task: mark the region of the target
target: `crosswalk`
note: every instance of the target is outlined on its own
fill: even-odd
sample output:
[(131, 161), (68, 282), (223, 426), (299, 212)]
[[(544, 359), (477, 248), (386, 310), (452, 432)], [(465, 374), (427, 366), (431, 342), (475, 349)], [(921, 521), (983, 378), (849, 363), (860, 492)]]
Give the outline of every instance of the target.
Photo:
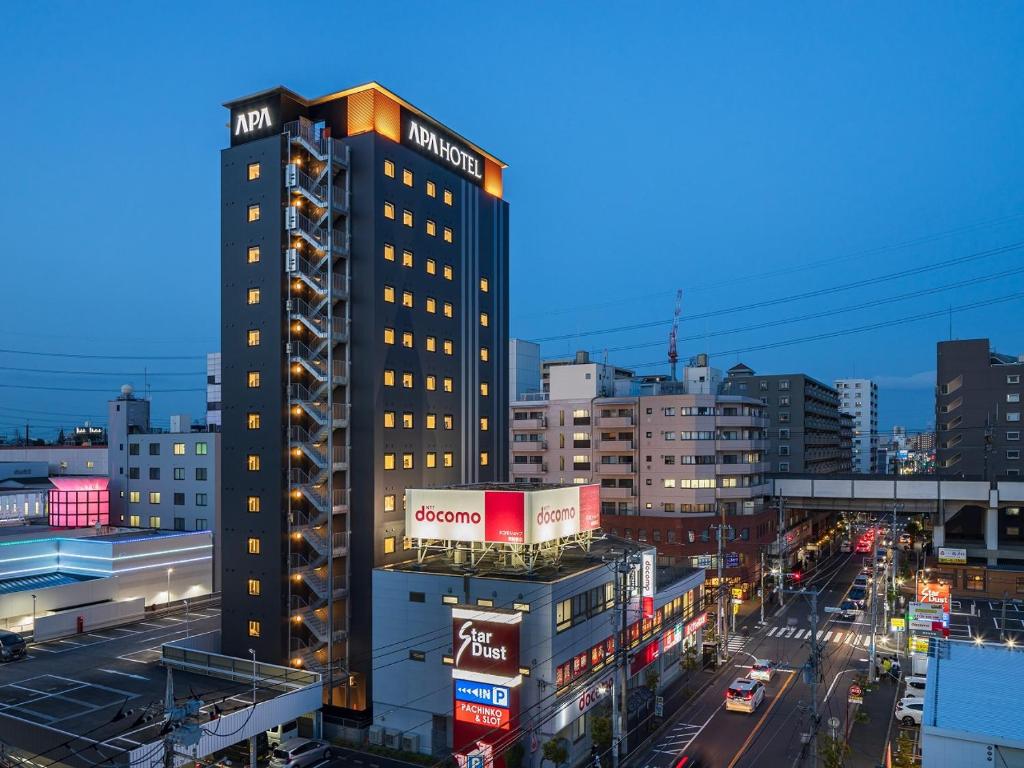
[(748, 636), (736, 635), (729, 635), (727, 642), (727, 646), (728, 650), (733, 652), (741, 650), (746, 645), (750, 638)]
[[(818, 642), (862, 646), (870, 640), (870, 634), (864, 634), (842, 630), (820, 630), (817, 634)], [(784, 639), (795, 639), (799, 640), (810, 639), (812, 633), (810, 629), (793, 627), (772, 627), (767, 631), (766, 636)]]

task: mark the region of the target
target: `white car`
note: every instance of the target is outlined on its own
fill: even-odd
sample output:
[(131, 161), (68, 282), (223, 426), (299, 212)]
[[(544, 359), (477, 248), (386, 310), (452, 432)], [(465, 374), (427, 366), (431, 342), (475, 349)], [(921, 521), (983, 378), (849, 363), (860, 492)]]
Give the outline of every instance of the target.
[(331, 759), (332, 755), (331, 745), (325, 741), (316, 739), (294, 738), (283, 742), (273, 750), (269, 768), (303, 768)]
[(775, 672), (775, 662), (765, 659), (755, 659), (752, 666), (751, 670), (748, 675), (749, 679), (765, 682), (770, 682)]
[(726, 693), (725, 710), (754, 713), (765, 697), (765, 686), (761, 681), (745, 678), (737, 678), (730, 686)]
[(923, 713), (924, 699), (920, 697), (907, 697), (900, 699), (897, 703), (895, 713), (896, 718), (905, 726), (917, 725), (921, 725)]

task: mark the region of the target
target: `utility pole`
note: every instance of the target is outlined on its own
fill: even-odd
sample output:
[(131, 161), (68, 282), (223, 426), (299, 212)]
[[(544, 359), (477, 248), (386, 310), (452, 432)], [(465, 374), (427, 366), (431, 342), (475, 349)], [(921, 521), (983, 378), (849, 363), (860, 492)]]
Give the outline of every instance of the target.
[(1005, 642), (1006, 638), (1005, 628), (1006, 626), (1006, 606), (1008, 598), (1008, 591), (1003, 591), (1003, 598), (1001, 604), (1000, 638), (1000, 642)]
[(612, 768), (619, 768), (620, 754), (629, 754), (626, 750), (628, 736), (626, 726), (627, 650), (626, 652), (628, 619), (627, 615), (628, 597), (628, 577), (632, 569), (629, 552), (624, 549), (620, 557), (614, 561), (616, 576), (616, 607), (620, 621), (619, 641), (615, 644), (616, 654), (616, 666), (612, 687)]
[(818, 688), (821, 665), (820, 659), (821, 647), (818, 636), (818, 599), (821, 591), (803, 588), (786, 590), (789, 594), (803, 596), (809, 600), (811, 609), (809, 619), (811, 625), (810, 646), (810, 656), (804, 668), (805, 681), (809, 684), (811, 695), (811, 722), (808, 745), (811, 752), (811, 765), (817, 767), (817, 754), (816, 735), (820, 716), (818, 706)]
[(760, 612), (760, 623), (761, 625), (765, 624), (765, 603), (766, 599), (764, 583), (765, 559), (765, 551), (763, 546), (761, 550), (760, 571), (760, 595), (761, 599)]
[(779, 596), (780, 608), (784, 606), (784, 575), (785, 571), (784, 564), (783, 548), (785, 521), (785, 514), (784, 510), (785, 502), (784, 497), (780, 496), (778, 502), (779, 519), (777, 533), (778, 579), (776, 586), (776, 591)]
[(876, 591), (877, 583), (876, 579), (877, 575), (877, 565), (874, 554), (872, 554), (871, 563), (871, 589), (868, 597), (871, 601), (871, 637), (869, 659), (869, 671), (872, 681), (877, 681), (876, 668), (876, 633), (877, 611), (877, 598)]

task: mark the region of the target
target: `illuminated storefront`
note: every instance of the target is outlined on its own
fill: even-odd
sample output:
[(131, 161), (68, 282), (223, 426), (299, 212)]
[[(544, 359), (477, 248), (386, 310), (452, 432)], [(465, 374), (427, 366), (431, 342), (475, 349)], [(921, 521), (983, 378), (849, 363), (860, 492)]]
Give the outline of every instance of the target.
[(50, 527), (61, 528), (71, 528), (92, 526), (98, 524), (104, 526), (109, 523), (109, 508), (110, 496), (108, 488), (108, 477), (64, 477), (56, 476), (51, 478), (54, 488), (48, 492), (48, 519)]

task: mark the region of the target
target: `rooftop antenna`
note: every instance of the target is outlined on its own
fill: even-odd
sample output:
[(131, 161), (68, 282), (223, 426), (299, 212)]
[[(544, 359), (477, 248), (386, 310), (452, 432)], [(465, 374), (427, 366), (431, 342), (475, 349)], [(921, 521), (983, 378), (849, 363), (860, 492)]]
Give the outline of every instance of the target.
[(669, 336), (668, 349), (668, 357), (670, 364), (670, 374), (672, 382), (676, 381), (676, 368), (678, 359), (677, 344), (678, 324), (681, 313), (682, 289), (678, 289), (676, 293), (676, 297), (673, 320)]

